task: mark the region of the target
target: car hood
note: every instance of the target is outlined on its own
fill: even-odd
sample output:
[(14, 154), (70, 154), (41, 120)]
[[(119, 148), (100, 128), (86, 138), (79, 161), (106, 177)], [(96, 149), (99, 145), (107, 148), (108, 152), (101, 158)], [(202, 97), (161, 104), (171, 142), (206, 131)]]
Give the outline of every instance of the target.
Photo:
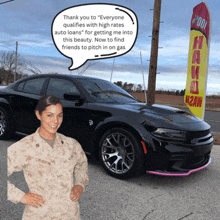
[(107, 107), (119, 109), (130, 112), (139, 113), (146, 116), (155, 118), (164, 118), (172, 120), (178, 123), (184, 123), (197, 122), (201, 122), (202, 120), (192, 114), (180, 109), (168, 106), (161, 105), (155, 104), (149, 106), (144, 103), (131, 103), (127, 104), (115, 104)]
[(146, 123), (150, 125), (156, 127), (164, 127), (173, 129), (190, 130), (203, 130), (210, 129), (210, 126), (205, 122), (199, 118), (183, 110), (177, 108), (155, 104), (151, 106), (149, 106), (144, 103), (140, 103), (118, 104), (112, 104), (110, 105), (101, 103), (102, 108), (108, 108), (108, 110), (112, 109), (113, 111), (120, 110), (116, 112), (124, 117), (129, 117), (129, 119), (140, 123), (148, 122)]
[(140, 112), (141, 113), (149, 116), (150, 114), (152, 117), (152, 114), (158, 117), (166, 119), (167, 121), (179, 123), (184, 123), (201, 122), (202, 120), (192, 114), (180, 109), (168, 106), (158, 105), (159, 104), (155, 104), (151, 106), (144, 105), (139, 108)]

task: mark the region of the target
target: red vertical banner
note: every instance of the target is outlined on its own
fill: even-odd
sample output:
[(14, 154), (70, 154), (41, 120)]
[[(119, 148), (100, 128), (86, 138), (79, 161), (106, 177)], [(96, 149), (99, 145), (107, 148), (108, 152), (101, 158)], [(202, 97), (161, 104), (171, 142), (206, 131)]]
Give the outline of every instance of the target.
[(193, 13), (191, 21), (191, 27), (189, 48), (188, 59), (188, 66), (186, 86), (184, 101), (185, 103), (192, 113), (202, 119), (204, 118), (205, 107), (206, 95), (207, 79), (208, 67), (209, 47), (210, 37), (210, 14), (207, 5), (203, 2), (193, 8)]

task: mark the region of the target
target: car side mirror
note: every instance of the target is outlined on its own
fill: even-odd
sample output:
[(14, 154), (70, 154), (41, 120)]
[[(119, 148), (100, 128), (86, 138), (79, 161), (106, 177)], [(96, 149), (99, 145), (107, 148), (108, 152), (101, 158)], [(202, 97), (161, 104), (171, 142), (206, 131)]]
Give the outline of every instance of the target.
[(78, 106), (81, 106), (84, 102), (84, 98), (82, 98), (80, 94), (76, 93), (64, 93), (64, 99), (67, 100), (71, 101), (75, 101), (77, 103), (74, 105)]

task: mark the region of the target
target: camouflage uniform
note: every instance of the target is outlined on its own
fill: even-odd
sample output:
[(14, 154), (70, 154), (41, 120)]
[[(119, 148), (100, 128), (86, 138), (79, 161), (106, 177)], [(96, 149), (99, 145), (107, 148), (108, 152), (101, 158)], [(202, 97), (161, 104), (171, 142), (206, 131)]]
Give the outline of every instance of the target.
[[(46, 203), (37, 208), (26, 204), (23, 215), (23, 220), (69, 220), (80, 220), (79, 203), (71, 200), (70, 197), (71, 190), (73, 186), (73, 179), (75, 175), (75, 185), (81, 185), (84, 189), (89, 180), (87, 173), (88, 171), (88, 165), (86, 156), (79, 143), (75, 140), (58, 133), (56, 133), (56, 139), (53, 148), (40, 137), (38, 130), (36, 132), (26, 137), (15, 143), (8, 148), (8, 177), (14, 172), (23, 170), (25, 179), (28, 185), (30, 193), (35, 193), (42, 196)], [(14, 203), (19, 203), (25, 193), (17, 188), (8, 181), (8, 199)]]

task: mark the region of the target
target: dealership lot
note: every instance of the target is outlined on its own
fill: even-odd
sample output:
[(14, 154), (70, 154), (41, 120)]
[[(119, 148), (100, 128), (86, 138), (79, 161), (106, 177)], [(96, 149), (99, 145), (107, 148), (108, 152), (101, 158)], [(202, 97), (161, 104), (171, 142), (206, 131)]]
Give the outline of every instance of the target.
[[(220, 146), (215, 145), (212, 152), (212, 163), (205, 169), (185, 177), (165, 177), (146, 174), (140, 177), (136, 177), (128, 180), (119, 180), (109, 176), (96, 161), (89, 158), (89, 170), (90, 182), (80, 200), (81, 214), (83, 220), (110, 220), (114, 219), (127, 220), (152, 220), (170, 219), (179, 220), (204, 220), (208, 219), (215, 220), (219, 220), (220, 212), (220, 189), (219, 185), (220, 181)], [(0, 151), (1, 183), (0, 188), (1, 196), (0, 219), (9, 220), (20, 220), (22, 215), (24, 206), (21, 203), (16, 205), (6, 200), (6, 157), (7, 147), (17, 140), (12, 141), (0, 141)], [(15, 173), (10, 177), (10, 181), (26, 192), (29, 190), (24, 182), (23, 172)]]

